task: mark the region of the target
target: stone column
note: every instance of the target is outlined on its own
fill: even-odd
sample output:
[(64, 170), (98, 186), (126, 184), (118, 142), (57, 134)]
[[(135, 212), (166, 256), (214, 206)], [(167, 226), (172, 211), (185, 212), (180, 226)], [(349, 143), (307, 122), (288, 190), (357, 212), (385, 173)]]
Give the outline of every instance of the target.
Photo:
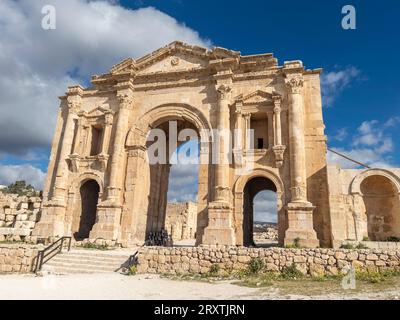
[(61, 148), (58, 166), (56, 173), (55, 185), (54, 192), (52, 200), (56, 202), (60, 205), (66, 205), (66, 196), (68, 177), (68, 163), (67, 161), (72, 151), (72, 145), (74, 137), (75, 129), (75, 119), (77, 119), (77, 113), (79, 109), (78, 103), (75, 101), (67, 101), (67, 116), (66, 123), (64, 129), (64, 134), (61, 142), (60, 140)]
[(251, 132), (250, 134), (251, 126), (251, 114), (249, 113), (247, 113), (243, 115), (245, 122), (244, 138), (245, 142), (245, 150), (248, 151), (251, 149)]
[(307, 202), (306, 169), (305, 157), (304, 114), (303, 116), (304, 111), (302, 91), (303, 87), (303, 79), (302, 75), (293, 75), (288, 78), (286, 82), (289, 93), (290, 100), (289, 115), (289, 129), (290, 151), (290, 156), (291, 164), (290, 168), (291, 178), (291, 202), (300, 202), (304, 203)]
[(286, 147), (282, 144), (282, 140), (281, 117), (281, 97), (279, 96), (275, 96), (273, 97), (274, 101), (274, 114), (273, 112), (274, 118), (274, 144), (273, 149), (275, 156), (276, 167), (280, 168), (283, 164), (283, 157)]
[(217, 128), (219, 133), (218, 156), (218, 162), (215, 167), (215, 194), (214, 201), (221, 202), (229, 202), (229, 166), (228, 157), (229, 151), (225, 148), (229, 148), (230, 120), (229, 99), (231, 90), (229, 86), (221, 85), (217, 88), (218, 96), (218, 115)]
[(128, 131), (129, 118), (132, 107), (133, 99), (133, 91), (130, 83), (122, 83), (117, 85), (117, 96), (119, 103), (119, 108), (116, 125), (115, 134), (113, 141), (113, 146), (112, 150), (109, 181), (107, 189), (107, 198), (97, 206), (97, 218), (96, 223), (90, 233), (90, 239), (94, 239), (101, 238), (113, 241), (118, 240), (121, 236), (121, 229), (122, 201), (121, 203), (122, 179), (119, 177), (124, 177), (126, 168), (124, 164), (126, 152), (125, 149), (125, 142)]
[(111, 161), (109, 181), (109, 185), (107, 189), (107, 201), (114, 202), (118, 202), (119, 198), (120, 198), (121, 188), (119, 181), (119, 177), (121, 170), (123, 162), (124, 156), (124, 144), (128, 130), (128, 123), (130, 112), (132, 108), (133, 99), (132, 92), (127, 91), (118, 92), (117, 96), (119, 103), (119, 111), (118, 111), (115, 135), (113, 142), (113, 152)]
[(107, 154), (109, 153), (109, 149), (110, 139), (112, 129), (113, 121), (113, 115), (111, 112), (107, 112), (105, 115), (104, 131), (103, 136), (102, 144), (101, 149), (101, 154)]
[(306, 170), (304, 116), (303, 87), (303, 71), (302, 62), (293, 62), (285, 63), (284, 71), (286, 76), (286, 85), (288, 90), (289, 104), (289, 132), (290, 154), (291, 200), (286, 209), (288, 213), (288, 228), (285, 234), (285, 244), (293, 244), (296, 240), (301, 246), (310, 247), (316, 247), (320, 245), (313, 227), (313, 211), (315, 208), (307, 199), (307, 181)]
[(75, 155), (80, 155), (80, 151), (81, 145), (80, 143), (82, 130), (82, 119), (80, 115), (77, 122), (76, 138), (75, 136), (75, 138), (73, 148), (73, 152), (71, 152)]
[[(229, 164), (226, 157), (229, 150), (226, 151), (225, 140), (229, 135), (220, 134), (222, 137), (218, 146), (219, 163), (215, 165), (215, 186), (214, 201), (209, 203), (208, 208), (208, 226), (204, 229), (203, 244), (214, 245), (220, 244), (227, 245), (234, 245), (236, 241), (235, 238), (233, 222), (233, 212), (231, 202), (229, 179)], [(229, 111), (230, 87), (224, 84), (217, 86), (218, 98), (218, 111), (217, 128), (220, 132), (225, 130), (225, 134), (229, 133), (230, 128)]]
[(276, 135), (274, 132), (274, 118), (273, 120), (274, 114), (271, 112), (267, 112), (268, 130), (268, 149), (269, 149), (275, 145), (274, 140)]
[(80, 108), (81, 100), (83, 93), (83, 88), (78, 86), (68, 88), (67, 96), (62, 98), (62, 106), (64, 114), (65, 123), (63, 127), (63, 133), (57, 145), (61, 145), (58, 157), (59, 160), (55, 169), (55, 178), (53, 190), (50, 201), (43, 205), (41, 218), (39, 223), (37, 223), (32, 233), (33, 236), (48, 238), (53, 241), (55, 237), (60, 237), (71, 233), (66, 228), (66, 214), (68, 197), (69, 169), (68, 163), (72, 150), (75, 131), (75, 121)]

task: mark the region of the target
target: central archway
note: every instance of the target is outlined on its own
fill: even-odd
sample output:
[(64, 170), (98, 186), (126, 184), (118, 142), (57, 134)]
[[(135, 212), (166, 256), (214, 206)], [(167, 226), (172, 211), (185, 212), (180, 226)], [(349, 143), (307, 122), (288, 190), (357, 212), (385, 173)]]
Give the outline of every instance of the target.
[[(200, 164), (198, 165), (197, 222), (197, 227), (195, 231), (196, 239), (196, 244), (201, 243), (205, 227), (208, 225), (207, 206), (210, 196), (209, 192), (210, 188), (210, 181), (209, 177), (210, 171), (208, 158), (210, 157), (209, 148), (208, 135), (211, 131), (211, 126), (206, 118), (200, 110), (192, 106), (185, 104), (165, 104), (147, 111), (144, 115), (140, 117), (139, 124), (136, 128), (132, 128), (127, 138), (126, 147), (132, 150), (148, 150), (148, 145), (147, 141), (148, 134), (151, 129), (162, 129), (168, 131), (168, 123), (175, 120), (178, 124), (178, 132), (184, 129), (193, 129), (197, 134), (197, 138), (200, 142)], [(142, 162), (141, 181), (140, 180), (141, 188), (140, 194), (132, 205), (132, 210), (139, 212), (136, 216), (136, 222), (131, 224), (141, 225), (141, 228), (136, 228), (134, 237), (140, 241), (144, 241), (148, 233), (162, 230), (165, 225), (165, 216), (167, 203), (168, 185), (168, 180), (171, 168), (169, 163), (151, 165)], [(128, 179), (128, 183), (127, 188), (130, 188), (129, 181), (133, 181)], [(128, 170), (131, 165), (128, 163)], [(169, 140), (167, 131), (167, 141)]]

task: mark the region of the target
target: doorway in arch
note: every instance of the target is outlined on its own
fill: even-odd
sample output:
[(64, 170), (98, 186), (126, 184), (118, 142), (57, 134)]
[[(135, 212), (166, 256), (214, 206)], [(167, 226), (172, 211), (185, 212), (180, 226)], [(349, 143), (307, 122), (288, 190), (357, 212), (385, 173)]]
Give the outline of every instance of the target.
[(277, 195), (277, 189), (275, 185), (270, 179), (263, 177), (256, 177), (251, 179), (246, 183), (243, 194), (243, 219), (243, 242), (244, 246), (252, 246), (263, 247), (276, 246), (278, 243), (278, 218)]
[(88, 180), (82, 184), (80, 190), (81, 212), (79, 219), (79, 223), (78, 230), (74, 234), (75, 240), (81, 240), (89, 238), (90, 231), (91, 231), (96, 221), (96, 214), (100, 188), (98, 184), (95, 180)]

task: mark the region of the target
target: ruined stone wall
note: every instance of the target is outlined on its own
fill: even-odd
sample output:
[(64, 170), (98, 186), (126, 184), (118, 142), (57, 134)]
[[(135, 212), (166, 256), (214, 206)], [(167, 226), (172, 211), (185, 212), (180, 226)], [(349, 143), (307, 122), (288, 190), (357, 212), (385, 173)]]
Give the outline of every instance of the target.
[[(336, 165), (328, 165), (327, 169), (330, 212), (330, 220), (332, 232), (332, 243), (334, 247), (339, 247), (344, 240), (361, 241), (365, 239), (386, 241), (389, 235), (395, 236), (400, 234), (400, 230), (398, 217), (400, 217), (400, 211), (399, 207), (400, 203), (400, 170), (395, 168), (385, 169), (343, 169)], [(382, 227), (392, 226), (390, 232), (386, 232), (386, 237), (375, 239), (371, 236), (371, 228), (376, 226), (376, 220), (381, 212), (382, 217)], [(392, 194), (384, 198), (380, 195), (378, 191), (383, 191), (381, 184), (382, 181), (391, 186), (392, 190)], [(384, 216), (384, 212), (391, 211), (391, 215)], [(371, 208), (370, 203), (375, 204), (375, 208)], [(372, 193), (377, 192), (377, 194), (372, 194), (372, 198), (368, 198)], [(366, 180), (370, 183), (365, 184)]]
[(304, 274), (316, 275), (334, 275), (347, 271), (349, 266), (362, 269), (371, 268), (398, 268), (400, 264), (400, 248), (396, 250), (370, 249), (352, 250), (336, 249), (296, 249), (274, 248), (253, 248), (222, 246), (203, 246), (188, 248), (141, 248), (139, 255), (138, 273), (190, 274), (203, 274), (209, 272), (212, 264), (219, 264), (220, 270), (229, 272), (247, 269), (249, 261), (253, 258), (259, 258), (263, 260), (267, 271), (279, 272), (285, 267), (295, 264), (297, 269)]
[(5, 240), (12, 241), (30, 240), (30, 235), (36, 223), (40, 219), (41, 201), (41, 197), (34, 197), (20, 196), (13, 194), (4, 194), (0, 191), (0, 242)]
[(32, 272), (36, 257), (38, 253), (38, 248), (33, 246), (17, 244), (0, 244), (0, 273), (27, 273)]
[(172, 237), (174, 241), (184, 240), (191, 239), (195, 239), (195, 235), (197, 226), (197, 204), (192, 202), (187, 202), (183, 203), (167, 203), (166, 215), (165, 228)]

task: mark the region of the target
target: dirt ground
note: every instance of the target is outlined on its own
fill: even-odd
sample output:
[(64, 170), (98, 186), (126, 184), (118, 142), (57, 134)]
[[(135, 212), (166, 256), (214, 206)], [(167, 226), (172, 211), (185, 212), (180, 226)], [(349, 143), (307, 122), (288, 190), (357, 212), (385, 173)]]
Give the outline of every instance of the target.
[(266, 288), (251, 288), (239, 286), (228, 281), (212, 283), (193, 281), (181, 281), (166, 279), (153, 275), (146, 275), (128, 276), (117, 274), (96, 274), (94, 275), (72, 275), (60, 276), (48, 275), (40, 277), (32, 275), (0, 275), (0, 299), (53, 299), (57, 300), (72, 299), (94, 299), (98, 300), (129, 299), (149, 299), (154, 300), (171, 299), (175, 300), (196, 299), (214, 299), (223, 300), (240, 299), (265, 300), (288, 299), (292, 300), (323, 299), (383, 299), (400, 300), (400, 278), (396, 278), (377, 284), (357, 283), (357, 290), (343, 290), (339, 281), (327, 281), (321, 282), (308, 280), (280, 282)]

